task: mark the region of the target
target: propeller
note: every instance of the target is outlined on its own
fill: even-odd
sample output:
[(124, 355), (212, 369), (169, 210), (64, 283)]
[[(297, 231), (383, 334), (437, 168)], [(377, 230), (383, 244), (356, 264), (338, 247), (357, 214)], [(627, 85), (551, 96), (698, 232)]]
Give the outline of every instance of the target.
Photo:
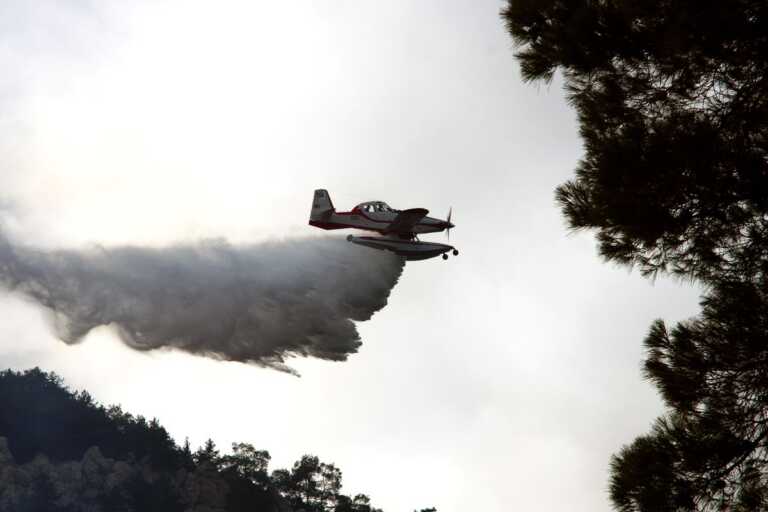
[(450, 240), (450, 230), (453, 225), (451, 224), (452, 208), (453, 207), (449, 207), (449, 212), (447, 216), (447, 220), (448, 226), (446, 230), (447, 239)]

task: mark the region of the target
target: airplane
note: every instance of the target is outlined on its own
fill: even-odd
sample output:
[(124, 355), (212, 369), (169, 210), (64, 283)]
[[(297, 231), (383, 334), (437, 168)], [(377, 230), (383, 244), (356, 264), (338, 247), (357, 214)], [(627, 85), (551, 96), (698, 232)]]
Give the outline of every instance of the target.
[(314, 197), (309, 221), (309, 225), (328, 230), (351, 228), (378, 232), (382, 236), (376, 237), (347, 235), (347, 241), (376, 249), (390, 251), (409, 260), (423, 260), (441, 255), (444, 260), (448, 260), (448, 251), (456, 256), (460, 253), (456, 248), (450, 245), (431, 242), (423, 242), (418, 239), (419, 234), (445, 231), (449, 237), (451, 228), (455, 227), (451, 222), (451, 210), (446, 221), (426, 216), (429, 211), (421, 207), (404, 210), (395, 210), (382, 201), (372, 201), (361, 203), (348, 212), (337, 212), (327, 190), (319, 189), (314, 191)]

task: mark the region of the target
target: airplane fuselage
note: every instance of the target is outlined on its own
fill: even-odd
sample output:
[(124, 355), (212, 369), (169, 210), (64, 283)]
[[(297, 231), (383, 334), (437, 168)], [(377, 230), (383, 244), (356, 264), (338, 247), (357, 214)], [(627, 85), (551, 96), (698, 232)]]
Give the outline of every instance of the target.
[[(313, 226), (328, 230), (349, 228), (356, 229), (374, 231), (384, 234), (392, 234), (388, 228), (397, 216), (399, 212), (366, 212), (354, 211), (348, 212), (328, 212), (320, 219), (310, 220), (309, 224)], [(444, 231), (450, 225), (445, 221), (430, 217), (425, 217), (410, 228), (410, 232), (417, 234), (431, 233)]]

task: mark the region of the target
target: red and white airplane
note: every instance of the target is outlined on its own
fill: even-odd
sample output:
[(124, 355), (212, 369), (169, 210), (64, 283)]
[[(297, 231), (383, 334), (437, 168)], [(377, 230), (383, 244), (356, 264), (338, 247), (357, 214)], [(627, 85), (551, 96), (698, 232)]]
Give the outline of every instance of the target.
[(451, 222), (451, 211), (446, 221), (428, 217), (428, 210), (421, 208), (415, 208), (404, 210), (394, 210), (385, 203), (380, 201), (365, 202), (358, 205), (349, 212), (337, 212), (326, 189), (315, 190), (309, 224), (313, 226), (328, 230), (349, 228), (379, 232), (381, 237), (358, 236), (348, 235), (347, 241), (381, 250), (388, 250), (409, 260), (423, 260), (441, 255), (446, 260), (450, 251), (455, 256), (460, 253), (451, 245), (429, 242), (423, 242), (418, 239), (418, 234), (447, 231), (447, 235), (454, 226)]

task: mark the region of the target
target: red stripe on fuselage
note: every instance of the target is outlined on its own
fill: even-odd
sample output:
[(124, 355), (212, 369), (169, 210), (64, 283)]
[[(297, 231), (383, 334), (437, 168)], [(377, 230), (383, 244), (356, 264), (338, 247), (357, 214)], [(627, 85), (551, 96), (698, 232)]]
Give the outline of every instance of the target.
[[(392, 221), (382, 221), (373, 219), (361, 211), (354, 211), (349, 212), (332, 212), (336, 215), (345, 216), (359, 215), (367, 220), (371, 222), (382, 224), (390, 225), (394, 222), (394, 218)], [(414, 226), (420, 225), (421, 226), (425, 226), (445, 229), (446, 226), (441, 222), (444, 222), (439, 220), (435, 223), (431, 223), (419, 222), (414, 224)], [(349, 227), (358, 227), (356, 226), (346, 226)], [(362, 229), (371, 229), (369, 228), (359, 228)]]

